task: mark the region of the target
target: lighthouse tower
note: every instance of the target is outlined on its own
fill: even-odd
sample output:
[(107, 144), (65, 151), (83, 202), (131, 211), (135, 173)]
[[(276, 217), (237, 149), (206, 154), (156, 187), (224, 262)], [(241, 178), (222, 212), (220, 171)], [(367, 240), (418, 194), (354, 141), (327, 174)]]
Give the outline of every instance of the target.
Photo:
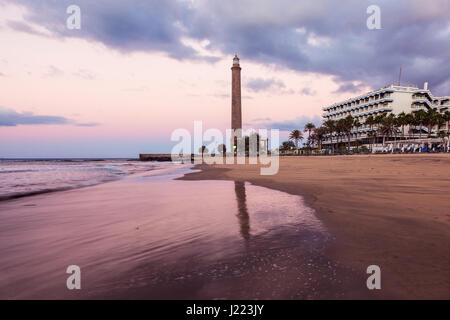
[(231, 121), (231, 128), (234, 130), (238, 129), (242, 129), (242, 125), (241, 102), (241, 68), (239, 63), (239, 59), (236, 54), (233, 60), (233, 65), (231, 69), (232, 71), (232, 90)]

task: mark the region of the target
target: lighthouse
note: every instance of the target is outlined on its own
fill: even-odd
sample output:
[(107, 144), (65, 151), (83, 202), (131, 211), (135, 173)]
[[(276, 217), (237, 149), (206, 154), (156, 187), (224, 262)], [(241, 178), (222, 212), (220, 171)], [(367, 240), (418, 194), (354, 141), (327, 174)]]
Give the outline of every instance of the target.
[(242, 123), (241, 100), (241, 69), (238, 56), (236, 54), (233, 60), (233, 64), (231, 68), (232, 72), (232, 93), (231, 98), (232, 96), (231, 107), (231, 127), (233, 130), (242, 129)]
[(231, 142), (232, 150), (233, 152), (237, 151), (238, 139), (242, 138), (241, 137), (242, 123), (241, 100), (241, 69), (237, 53), (233, 59), (233, 64), (231, 68), (232, 72), (232, 79), (231, 112), (231, 128), (234, 132)]

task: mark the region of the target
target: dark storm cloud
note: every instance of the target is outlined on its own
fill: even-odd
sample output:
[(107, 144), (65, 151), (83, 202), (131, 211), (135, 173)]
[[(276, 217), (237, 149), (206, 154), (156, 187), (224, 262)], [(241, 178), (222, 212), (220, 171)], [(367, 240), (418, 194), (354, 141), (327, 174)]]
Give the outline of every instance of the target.
[[(243, 61), (250, 60), (295, 70), (332, 75), (340, 84), (340, 91), (353, 91), (362, 84), (376, 88), (396, 81), (400, 64), (403, 68), (404, 80), (420, 85), (427, 80), (435, 94), (450, 93), (450, 23), (448, 17), (450, 5), (446, 0), (425, 1), (417, 0), (378, 1), (350, 0), (346, 1), (326, 0), (279, 0), (177, 1), (173, 0), (159, 1), (136, 0), (132, 1), (80, 0), (76, 3), (82, 8), (82, 29), (74, 31), (65, 29), (66, 7), (74, 1), (14, 0), (27, 6), (31, 11), (30, 20), (44, 26), (56, 36), (67, 37), (80, 37), (101, 42), (110, 47), (124, 52), (139, 51), (161, 51), (176, 59), (204, 59), (214, 61), (211, 57), (203, 58), (192, 48), (183, 44), (183, 37), (199, 40), (209, 39), (208, 48), (218, 50), (228, 55), (238, 52)], [(377, 4), (381, 10), (381, 30), (369, 30), (366, 26), (367, 6)]]
[[(144, 51), (159, 51), (168, 53), (172, 57), (178, 59), (198, 57), (196, 51), (189, 47), (182, 44), (180, 37), (183, 33), (183, 22), (191, 12), (188, 3), (178, 2), (173, 0), (157, 1), (148, 1), (140, 0), (128, 1), (106, 0), (80, 0), (76, 1), (70, 0), (17, 0), (10, 3), (19, 3), (30, 9), (28, 20), (43, 26), (58, 37), (79, 37), (94, 41), (98, 41), (121, 52)], [(78, 5), (81, 9), (81, 30), (70, 30), (65, 26), (68, 15), (66, 11), (67, 7), (74, 4)]]
[(340, 86), (339, 87), (336, 91), (337, 92), (349, 92), (353, 93), (360, 92), (360, 91), (364, 86), (362, 83), (358, 84), (354, 84), (354, 83), (350, 81), (345, 81), (347, 82), (341, 82)]

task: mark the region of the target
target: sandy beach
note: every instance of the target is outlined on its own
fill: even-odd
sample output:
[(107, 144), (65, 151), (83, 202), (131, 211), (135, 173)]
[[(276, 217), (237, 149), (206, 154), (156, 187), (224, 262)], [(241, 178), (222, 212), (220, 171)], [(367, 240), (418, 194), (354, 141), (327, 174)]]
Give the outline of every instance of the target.
[(182, 178), (189, 180), (213, 180), (211, 179), (246, 181), (258, 186), (263, 186), (305, 197), (307, 204), (314, 208), (318, 216), (330, 231), (334, 238), (326, 249), (326, 255), (331, 259), (354, 271), (356, 285), (361, 291), (365, 283), (358, 284), (358, 277), (367, 278), (366, 267), (373, 264), (380, 266), (382, 277), (382, 289), (371, 297), (382, 298), (417, 299), (450, 299), (450, 205), (449, 201), (450, 181), (450, 156), (445, 154), (422, 154), (420, 155), (384, 155), (313, 157), (281, 157), (279, 174), (271, 176), (260, 176), (258, 165), (200, 165), (201, 172), (190, 174)]
[[(0, 299), (318, 299), (361, 298), (368, 292), (353, 285), (364, 281), (355, 281), (354, 271), (340, 265), (325, 255), (324, 250), (331, 242), (331, 235), (302, 197), (240, 181), (183, 181), (175, 179), (190, 171), (191, 165), (178, 165), (168, 163), (157, 165), (154, 169), (127, 176), (120, 180), (83, 188), (35, 195), (0, 202)], [(71, 264), (81, 268), (81, 290), (68, 290), (66, 270)]]
[[(119, 180), (77, 189), (34, 195), (0, 202), (0, 298), (5, 299), (381, 299), (449, 298), (450, 279), (449, 264), (450, 241), (448, 192), (450, 188), (449, 155), (377, 155), (372, 156), (300, 157), (281, 158), (279, 174), (272, 176), (261, 176), (258, 165), (200, 165), (192, 172), (191, 165), (159, 164), (150, 170), (129, 175)], [(381, 267), (381, 290), (368, 290), (366, 286), (366, 267), (373, 264)], [(68, 290), (66, 285), (68, 265), (78, 265), (82, 271), (81, 290)]]

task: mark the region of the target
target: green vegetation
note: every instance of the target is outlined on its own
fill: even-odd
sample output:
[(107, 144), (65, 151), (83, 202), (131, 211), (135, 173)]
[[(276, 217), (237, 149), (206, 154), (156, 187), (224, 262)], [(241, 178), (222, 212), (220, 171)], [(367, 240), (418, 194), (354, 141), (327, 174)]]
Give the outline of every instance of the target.
[[(304, 128), (304, 132), (308, 132), (308, 138), (306, 144), (300, 150), (310, 153), (314, 150), (319, 153), (323, 148), (324, 142), (331, 148), (331, 153), (335, 153), (336, 149), (340, 152), (352, 152), (352, 136), (353, 138), (354, 152), (365, 152), (372, 151), (374, 143), (381, 143), (384, 147), (387, 140), (395, 142), (405, 140), (422, 139), (425, 133), (427, 138), (440, 138), (447, 152), (446, 142), (450, 137), (449, 127), (450, 123), (450, 112), (440, 113), (434, 109), (429, 109), (426, 111), (421, 109), (413, 113), (406, 114), (403, 112), (397, 115), (384, 113), (376, 116), (368, 116), (363, 124), (349, 114), (346, 118), (338, 120), (326, 120), (321, 126), (317, 127), (311, 123), (306, 124)], [(284, 141), (280, 147), (280, 151), (286, 151), (299, 150), (298, 142), (304, 139), (301, 130), (295, 129), (290, 132), (289, 141)], [(364, 137), (358, 136), (358, 131), (362, 126), (365, 130), (366, 135)], [(370, 146), (369, 150), (364, 146), (360, 148), (364, 143)]]

